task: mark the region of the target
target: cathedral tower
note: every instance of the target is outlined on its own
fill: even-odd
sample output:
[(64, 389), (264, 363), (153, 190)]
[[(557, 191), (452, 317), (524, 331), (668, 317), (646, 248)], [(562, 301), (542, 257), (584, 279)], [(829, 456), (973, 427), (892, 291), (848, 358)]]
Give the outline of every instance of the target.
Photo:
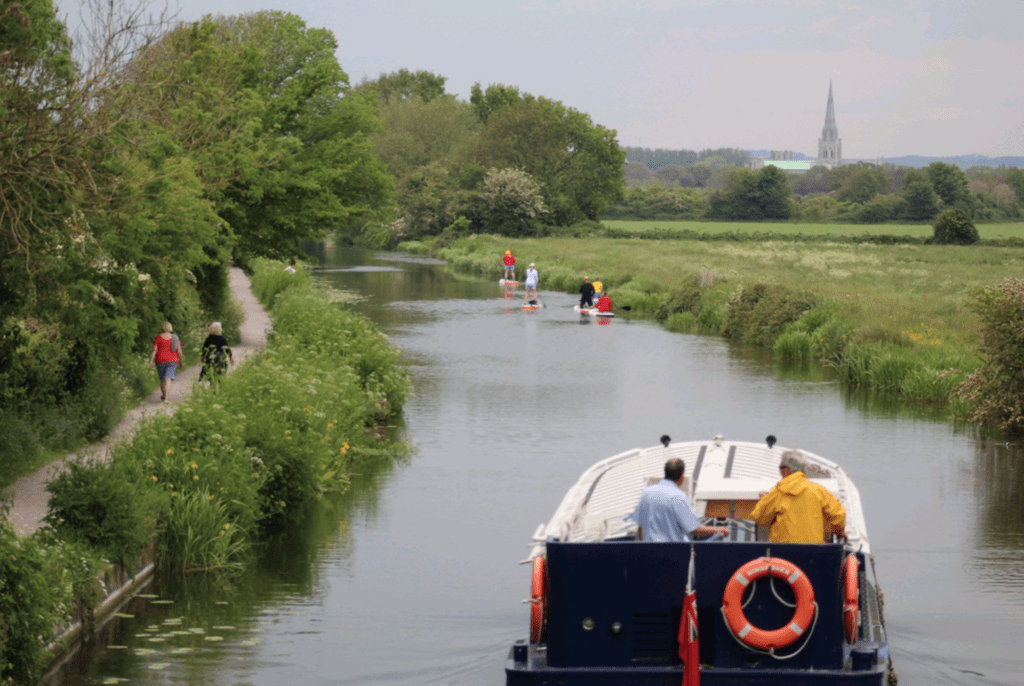
[(818, 153), (817, 164), (825, 166), (830, 169), (838, 166), (841, 162), (841, 140), (838, 136), (838, 132), (835, 121), (835, 113), (831, 79), (824, 125), (822, 131), (822, 136), (818, 141)]

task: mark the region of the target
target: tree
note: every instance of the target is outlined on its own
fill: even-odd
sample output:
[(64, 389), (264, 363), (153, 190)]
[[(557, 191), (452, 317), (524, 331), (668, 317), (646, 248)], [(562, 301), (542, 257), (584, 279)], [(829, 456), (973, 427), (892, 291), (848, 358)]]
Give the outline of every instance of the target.
[(712, 168), (707, 164), (703, 163), (699, 163), (692, 166), (690, 170), (694, 177), (697, 186), (702, 187), (707, 185), (712, 175)]
[(936, 193), (945, 207), (957, 207), (968, 212), (972, 209), (972, 198), (969, 188), (969, 180), (962, 170), (957, 166), (941, 162), (932, 162), (925, 171)]
[(640, 162), (627, 162), (624, 169), (624, 178), (628, 180), (641, 181), (645, 181), (651, 179), (653, 175), (648, 167), (644, 164)]
[(475, 136), (480, 126), (475, 114), (470, 106), (447, 95), (427, 101), (411, 100), (392, 101), (381, 106), (381, 116), (384, 126), (372, 136), (375, 154), (393, 176), (399, 179), (414, 170), (430, 163), (449, 159)]
[[(151, 107), (145, 112), (153, 121), (166, 121), (176, 139), (194, 158), (219, 215), (240, 240), (234, 256), (259, 255), (282, 257), (294, 254), (300, 238), (321, 238), (326, 230), (343, 227), (384, 208), (391, 201), (392, 181), (374, 155), (369, 137), (378, 127), (374, 95), (352, 92), (334, 54), (338, 45), (330, 31), (309, 28), (295, 15), (270, 11), (230, 18), (208, 19), (178, 28), (137, 63), (141, 78), (151, 80), (168, 73), (159, 107)], [(183, 135), (197, 130), (201, 136)]]
[(1024, 205), (1024, 170), (1018, 169), (1012, 169), (1007, 174), (1006, 179), (1008, 184), (1013, 188), (1017, 198), (1017, 202)]
[(914, 221), (931, 220), (938, 214), (938, 198), (927, 175), (917, 170), (908, 170), (904, 176), (904, 182), (902, 194), (906, 202), (905, 209), (905, 218)]
[(414, 73), (404, 68), (388, 74), (381, 73), (377, 79), (371, 81), (365, 78), (355, 89), (376, 92), (383, 104), (414, 100), (427, 102), (445, 95), (445, 85), (447, 78), (438, 74), (422, 70)]
[(470, 101), (481, 123), (486, 125), (491, 115), (523, 100), (530, 101), (534, 99), (530, 94), (520, 94), (517, 87), (498, 84), (489, 85), (485, 92), (481, 89), (479, 81), (472, 86)]
[(933, 226), (933, 239), (935, 243), (942, 244), (969, 245), (977, 243), (981, 238), (969, 214), (958, 208), (944, 210), (938, 217)]
[(545, 98), (525, 98), (491, 114), (476, 141), (466, 150), (470, 161), (485, 167), (522, 169), (540, 184), (551, 221), (559, 225), (570, 225), (583, 219), (597, 219), (604, 207), (623, 198), (623, 170), (625, 155), (616, 141), (615, 132), (594, 124), (587, 115)]
[(837, 199), (846, 202), (866, 203), (880, 193), (884, 192), (888, 185), (888, 179), (883, 169), (873, 164), (864, 162), (859, 162), (853, 165), (842, 165), (831, 170), (828, 175), (829, 188), (835, 190)]
[(539, 185), (530, 175), (519, 169), (491, 169), (487, 172), (478, 196), (484, 206), (483, 217), (486, 229), (505, 235), (519, 236), (530, 232), (533, 220), (540, 215), (547, 213)]
[(675, 186), (694, 187), (696, 183), (693, 173), (689, 169), (676, 165), (667, 165), (660, 168), (654, 172), (654, 177), (667, 186)]
[(736, 168), (730, 171), (725, 178), (725, 189), (712, 193), (709, 216), (718, 219), (753, 220), (774, 219), (784, 219), (790, 217), (793, 211), (791, 193), (785, 172), (773, 166), (767, 166), (756, 172), (744, 167)]
[(789, 176), (789, 182), (793, 192), (798, 195), (805, 195), (826, 193), (829, 189), (828, 181), (829, 177), (829, 171), (824, 165), (818, 165), (811, 168), (808, 172), (801, 174), (793, 174)]

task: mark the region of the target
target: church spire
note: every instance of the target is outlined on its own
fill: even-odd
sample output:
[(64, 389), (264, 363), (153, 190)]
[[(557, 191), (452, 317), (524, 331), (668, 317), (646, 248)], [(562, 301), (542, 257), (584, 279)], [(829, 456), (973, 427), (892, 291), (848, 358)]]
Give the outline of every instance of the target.
[(838, 131), (835, 120), (835, 112), (832, 83), (830, 78), (829, 92), (826, 110), (825, 121), (822, 131), (822, 135), (818, 142), (818, 164), (831, 168), (838, 166), (841, 162), (841, 140), (838, 135)]

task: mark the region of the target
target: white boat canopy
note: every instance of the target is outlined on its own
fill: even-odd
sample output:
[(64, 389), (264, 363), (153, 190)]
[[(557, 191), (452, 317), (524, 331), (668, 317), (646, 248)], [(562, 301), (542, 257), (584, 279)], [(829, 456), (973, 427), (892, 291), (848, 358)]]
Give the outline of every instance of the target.
[[(760, 443), (725, 441), (721, 435), (711, 440), (671, 443), (664, 446), (630, 450), (601, 461), (589, 468), (569, 490), (549, 522), (539, 526), (533, 537), (530, 560), (544, 552), (544, 544), (551, 536), (563, 541), (593, 542), (627, 538), (636, 535), (637, 523), (629, 518), (635, 509), (643, 489), (663, 479), (665, 461), (674, 457), (682, 459), (686, 465), (684, 487), (699, 518), (729, 518), (733, 532), (729, 540), (762, 540), (767, 531), (758, 531), (749, 515), (762, 492), (770, 490), (778, 481), (780, 457), (788, 448)], [(859, 492), (847, 473), (834, 462), (801, 450), (806, 461), (812, 466), (805, 473), (809, 479), (827, 488), (845, 508), (848, 548), (870, 554), (870, 549)]]

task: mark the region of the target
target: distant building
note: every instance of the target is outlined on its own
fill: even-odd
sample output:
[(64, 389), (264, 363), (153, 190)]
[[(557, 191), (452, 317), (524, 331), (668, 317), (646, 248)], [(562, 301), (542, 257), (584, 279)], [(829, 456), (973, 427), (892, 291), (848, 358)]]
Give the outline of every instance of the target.
[[(766, 166), (774, 166), (788, 173), (805, 173), (815, 166), (823, 166), (829, 169), (839, 166), (842, 162), (841, 149), (841, 144), (835, 120), (835, 110), (831, 79), (826, 110), (825, 121), (822, 131), (822, 136), (818, 141), (818, 152), (816, 160), (806, 159), (793, 160), (795, 154), (791, 151), (768, 151), (768, 156), (764, 157), (765, 151), (760, 151), (747, 160), (747, 167), (755, 171)], [(799, 157), (806, 157), (802, 153)]]
[(818, 141), (818, 153), (817, 164), (831, 169), (841, 164), (841, 144), (835, 120), (835, 111), (833, 97), (832, 84), (830, 79), (829, 92), (824, 125), (822, 131), (822, 136)]
[(757, 170), (767, 166), (774, 166), (788, 173), (801, 173), (809, 171), (816, 163), (810, 160), (793, 160), (793, 151), (769, 151), (769, 158), (757, 157), (752, 157), (748, 159), (747, 167), (753, 170)]

